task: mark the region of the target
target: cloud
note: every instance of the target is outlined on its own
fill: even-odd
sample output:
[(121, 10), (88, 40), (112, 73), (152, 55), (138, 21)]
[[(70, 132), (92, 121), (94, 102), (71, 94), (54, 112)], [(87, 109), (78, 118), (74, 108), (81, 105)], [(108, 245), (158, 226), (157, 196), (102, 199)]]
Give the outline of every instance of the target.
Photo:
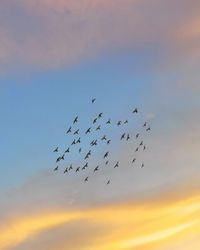
[[(192, 52), (184, 53), (188, 48), (188, 40), (191, 45), (196, 40), (196, 48), (198, 47), (199, 42), (196, 38), (198, 29), (199, 3), (196, 1), (172, 1), (144, 0), (140, 1), (136, 0), (109, 0), (107, 1), (101, 0), (89, 1), (91, 0), (79, 1), (66, 0), (54, 1), (53, 0), (31, 1), (18, 0), (14, 2), (3, 1), (1, 13), (1, 26), (0, 33), (1, 37), (0, 48), (0, 63), (4, 68), (15, 67), (18, 65), (26, 65), (33, 67), (47, 69), (64, 67), (78, 63), (82, 61), (89, 60), (99, 55), (105, 54), (109, 51), (118, 51), (122, 49), (128, 49), (131, 51), (148, 48), (152, 51), (152, 46), (157, 48), (156, 53), (158, 53), (160, 60), (154, 62), (157, 68), (168, 63), (171, 65), (177, 59), (180, 63), (180, 58), (185, 55), (190, 57)], [(186, 32), (182, 32), (186, 26)]]

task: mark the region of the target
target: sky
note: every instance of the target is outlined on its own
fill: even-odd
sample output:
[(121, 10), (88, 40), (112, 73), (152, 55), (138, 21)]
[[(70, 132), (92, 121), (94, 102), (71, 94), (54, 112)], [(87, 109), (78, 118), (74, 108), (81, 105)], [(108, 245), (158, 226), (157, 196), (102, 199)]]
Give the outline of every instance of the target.
[[(200, 248), (200, 167), (199, 153), (200, 143), (200, 87), (199, 83), (200, 47), (200, 2), (193, 0), (54, 0), (20, 0), (10, 1), (2, 0), (0, 11), (0, 150), (0, 221), (0, 250), (150, 250), (191, 250)], [(88, 170), (89, 182), (83, 183), (87, 173), (83, 172), (76, 174), (63, 174), (64, 167), (69, 163), (81, 164), (80, 155), (74, 150), (58, 172), (52, 171), (55, 167), (55, 155), (52, 150), (58, 146), (63, 150), (72, 141), (72, 135), (64, 134), (77, 114), (82, 130), (89, 127), (93, 119), (99, 112), (103, 112), (102, 124), (110, 118), (114, 121), (129, 119), (126, 129), (133, 138), (139, 130), (147, 148), (145, 152), (138, 154), (136, 163), (133, 167), (128, 162), (137, 143), (135, 139), (130, 143), (119, 143), (119, 133), (124, 132), (124, 127), (118, 128), (112, 125), (103, 131), (112, 137), (110, 148), (113, 163), (119, 159), (120, 167), (115, 169), (111, 166), (94, 174), (92, 170)], [(106, 148), (101, 144), (95, 152), (91, 165), (102, 164), (101, 157)], [(141, 126), (146, 121), (151, 127), (150, 133), (146, 133)], [(137, 106), (139, 113), (133, 116), (132, 111)], [(82, 142), (83, 148), (87, 147), (88, 140)], [(107, 179), (111, 179), (111, 185), (106, 185)], [(90, 103), (95, 96), (96, 103)], [(140, 167), (144, 161), (145, 167)]]

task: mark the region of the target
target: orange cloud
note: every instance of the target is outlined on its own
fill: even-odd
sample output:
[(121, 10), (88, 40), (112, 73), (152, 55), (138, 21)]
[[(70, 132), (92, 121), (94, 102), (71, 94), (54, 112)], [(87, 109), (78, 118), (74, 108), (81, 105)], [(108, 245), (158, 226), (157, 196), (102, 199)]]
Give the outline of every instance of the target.
[[(37, 214), (31, 214), (9, 221), (0, 227), (0, 249), (14, 249), (19, 246), (19, 249), (23, 249), (23, 243), (29, 250), (34, 249), (34, 241), (39, 241), (43, 232), (47, 232), (54, 228), (54, 234), (58, 230), (60, 226), (64, 224), (69, 226), (68, 229), (64, 228), (65, 232), (62, 244), (58, 241), (54, 241), (54, 247), (48, 246), (48, 249), (65, 249), (68, 241), (67, 237), (71, 231), (78, 232), (80, 229), (86, 232), (84, 242), (87, 238), (87, 243), (83, 248), (83, 242), (77, 241), (76, 250), (93, 250), (91, 249), (102, 250), (123, 250), (127, 249), (131, 250), (138, 249), (148, 250), (155, 249), (164, 249), (178, 242), (183, 242), (191, 237), (197, 237), (200, 229), (200, 196), (187, 197), (177, 201), (168, 199), (164, 203), (160, 199), (155, 203), (147, 201), (136, 203), (128, 203), (118, 204), (80, 211), (56, 211)], [(99, 236), (99, 230), (94, 229), (90, 239), (91, 231), (87, 229), (89, 224), (98, 225), (103, 229)], [(42, 243), (38, 243), (37, 250), (44, 249)], [(189, 246), (182, 244), (181, 249), (186, 250)], [(200, 245), (200, 241), (196, 239), (196, 246)], [(73, 249), (73, 245), (67, 245), (69, 249)], [(80, 227), (82, 221), (85, 221), (84, 226)], [(32, 238), (32, 245), (28, 244)], [(72, 237), (76, 238), (76, 232)]]

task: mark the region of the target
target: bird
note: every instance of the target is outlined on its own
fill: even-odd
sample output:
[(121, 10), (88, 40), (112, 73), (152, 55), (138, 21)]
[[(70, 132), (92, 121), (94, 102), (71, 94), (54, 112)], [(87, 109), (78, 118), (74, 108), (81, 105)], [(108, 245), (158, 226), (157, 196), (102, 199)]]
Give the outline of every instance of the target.
[(98, 171), (99, 170), (99, 166), (97, 166), (94, 170), (94, 172)]
[(56, 159), (56, 163), (60, 161), (61, 159), (61, 157), (59, 157)]
[(71, 164), (69, 168), (69, 171), (73, 169), (72, 164)]
[(89, 158), (89, 155), (87, 154), (84, 159), (85, 159), (85, 160)]
[(144, 144), (143, 150), (146, 150), (146, 146)]
[(109, 185), (110, 184), (110, 180), (108, 180), (106, 184)]
[(102, 141), (105, 140), (106, 140), (106, 135), (104, 135), (101, 139)]
[(59, 158), (62, 160), (64, 160), (65, 154), (64, 154)]
[(118, 121), (117, 125), (120, 126), (121, 125), (121, 121)]
[(125, 138), (126, 133), (123, 133), (121, 137), (121, 140)]
[(115, 164), (114, 168), (119, 167), (119, 161)]
[(98, 145), (97, 144), (97, 140), (93, 140), (90, 144), (92, 146)]
[(151, 129), (149, 126), (146, 130), (146, 131), (150, 131)]
[(84, 182), (88, 182), (88, 178), (90, 177), (86, 177), (84, 180)]
[(133, 164), (136, 160), (136, 159), (135, 157), (132, 161)]
[(58, 166), (57, 165), (55, 169), (54, 167), (54, 171), (57, 171), (58, 170)]
[(128, 122), (128, 120), (126, 120), (125, 119), (124, 124), (127, 124)]
[(111, 140), (109, 140), (108, 139), (107, 144), (110, 144)]
[(65, 153), (69, 153), (70, 151), (70, 149), (69, 146), (67, 150), (65, 150)]
[(87, 154), (90, 155), (91, 155), (91, 150), (89, 150)]
[(76, 140), (74, 139), (72, 143), (71, 144), (71, 145), (75, 145), (76, 144)]
[(68, 168), (66, 168), (64, 172), (64, 173), (68, 172)]
[(111, 124), (111, 119), (110, 119), (105, 123), (107, 124)]
[(100, 130), (101, 128), (100, 124), (96, 129), (96, 131)]
[(103, 114), (104, 113), (99, 113), (98, 118), (101, 118)]
[(130, 139), (130, 135), (128, 133), (126, 140), (128, 141)]
[(83, 149), (79, 148), (79, 152), (80, 154), (82, 150)]
[(142, 163), (141, 168), (145, 167), (144, 166), (144, 163)]
[(88, 163), (86, 163), (83, 167), (82, 169), (84, 169), (88, 167)]
[(70, 126), (66, 133), (66, 134), (71, 133), (71, 126)]
[(107, 158), (109, 153), (110, 152), (106, 152), (104, 155), (104, 158)]
[(54, 152), (58, 152), (58, 147), (57, 147), (52, 151)]
[(148, 126), (147, 125), (146, 121), (143, 126), (144, 127)]
[(96, 98), (93, 98), (92, 101), (93, 104), (96, 100)]
[(81, 139), (80, 136), (76, 142), (77, 144), (80, 143), (81, 143)]
[(133, 113), (138, 113), (138, 109), (136, 107), (133, 111)]
[(139, 137), (139, 133), (137, 133), (136, 136), (137, 139)]
[(79, 132), (79, 129), (75, 131), (74, 134), (75, 136), (77, 134), (78, 136)]
[(91, 127), (87, 129), (85, 133), (86, 134), (90, 133), (91, 131)]
[(142, 140), (139, 146), (142, 146), (143, 145), (143, 141)]
[(106, 160), (105, 165), (108, 165), (109, 161), (107, 161)]
[(97, 118), (96, 117), (93, 121), (93, 125), (94, 124), (97, 122)]
[(137, 147), (135, 151), (136, 152), (138, 152), (139, 148)]
[(77, 123), (78, 121), (78, 116), (76, 117), (75, 118), (73, 122), (73, 124)]
[(79, 166), (76, 170), (77, 173), (80, 169), (80, 168)]

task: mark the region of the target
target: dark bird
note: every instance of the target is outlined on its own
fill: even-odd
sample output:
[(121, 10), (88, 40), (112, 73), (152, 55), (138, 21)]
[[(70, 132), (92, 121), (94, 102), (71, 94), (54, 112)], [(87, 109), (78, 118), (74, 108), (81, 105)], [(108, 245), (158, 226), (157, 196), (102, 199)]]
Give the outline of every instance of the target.
[(69, 168), (69, 171), (73, 169), (72, 164), (71, 164)]
[(71, 145), (75, 145), (76, 144), (76, 140), (74, 139), (72, 143), (71, 144)]
[(118, 121), (117, 125), (120, 126), (121, 125), (121, 121)]
[(119, 167), (119, 162), (117, 162), (114, 167), (114, 168)]
[(144, 166), (144, 163), (142, 163), (141, 168), (145, 167)]
[(130, 135), (128, 133), (126, 140), (128, 141), (130, 139)]
[(67, 150), (65, 150), (65, 153), (69, 153), (70, 151), (70, 149), (69, 146)]
[(53, 170), (56, 171), (58, 170), (58, 166)]
[(110, 184), (110, 180), (108, 180), (106, 184), (109, 185)]
[(91, 131), (91, 127), (87, 129), (85, 133), (86, 134), (90, 133)]
[(78, 116), (74, 119), (73, 124), (74, 124), (78, 122)]
[(144, 127), (148, 126), (147, 125), (146, 121), (143, 126)]
[(67, 131), (66, 134), (71, 133), (71, 125), (70, 127)]
[(127, 124), (128, 122), (128, 120), (124, 121), (124, 124)]
[(77, 143), (81, 143), (81, 139), (80, 136), (76, 143), (79, 144)]
[(105, 165), (108, 165), (109, 161), (107, 161), (106, 160)]
[(137, 147), (135, 151), (136, 152), (138, 152), (139, 148)]
[(136, 136), (137, 139), (139, 137), (139, 133), (137, 133)]
[(79, 148), (79, 152), (80, 154), (82, 150), (83, 149)]
[(83, 167), (82, 169), (84, 170), (88, 167), (88, 163), (86, 163)]
[(60, 161), (61, 159), (61, 157), (59, 157), (56, 159), (56, 163)]
[(91, 150), (89, 150), (87, 154), (90, 155), (91, 155)]
[(84, 159), (85, 159), (85, 160), (89, 158), (89, 155), (87, 153)]
[(106, 152), (104, 156), (104, 158), (107, 158), (109, 153), (110, 152)]
[(62, 160), (64, 160), (65, 155), (64, 154), (59, 158)]
[(93, 140), (90, 144), (92, 146), (98, 145), (97, 144), (97, 140)]
[(105, 135), (101, 138), (102, 142), (103, 140), (107, 140), (106, 137), (106, 135)]
[(97, 122), (97, 118), (96, 117), (93, 121), (93, 125), (94, 124)]
[(110, 144), (111, 140), (109, 140), (108, 139), (107, 144)]
[(74, 134), (75, 136), (77, 134), (78, 136), (79, 132), (79, 129), (75, 131)]
[(66, 168), (64, 172), (65, 173), (69, 172), (68, 171), (68, 168)]
[(103, 114), (104, 113), (99, 113), (98, 118), (101, 118)]
[(58, 152), (58, 147), (57, 147), (52, 151), (54, 152)]
[(100, 124), (96, 129), (96, 131), (100, 130), (101, 128)]
[(76, 170), (77, 173), (80, 169), (80, 168), (79, 166)]
[(146, 131), (150, 131), (151, 129), (149, 126), (146, 130)]
[(96, 100), (96, 98), (93, 98), (92, 101), (93, 104)]
[(84, 182), (88, 182), (88, 178), (90, 177), (86, 177), (84, 181)]
[(111, 119), (110, 119), (105, 123), (107, 124), (111, 124)]
[(139, 146), (142, 146), (143, 145), (143, 141), (142, 140)]
[(98, 171), (99, 170), (99, 166), (97, 166), (94, 170), (94, 172)]
[(138, 113), (138, 109), (136, 107), (133, 111), (133, 113)]
[(121, 140), (125, 138), (126, 133), (124, 133), (123, 135), (122, 133)]
[(143, 150), (146, 150), (146, 146), (144, 144)]
[(136, 160), (136, 159), (135, 157), (132, 161), (133, 164)]

